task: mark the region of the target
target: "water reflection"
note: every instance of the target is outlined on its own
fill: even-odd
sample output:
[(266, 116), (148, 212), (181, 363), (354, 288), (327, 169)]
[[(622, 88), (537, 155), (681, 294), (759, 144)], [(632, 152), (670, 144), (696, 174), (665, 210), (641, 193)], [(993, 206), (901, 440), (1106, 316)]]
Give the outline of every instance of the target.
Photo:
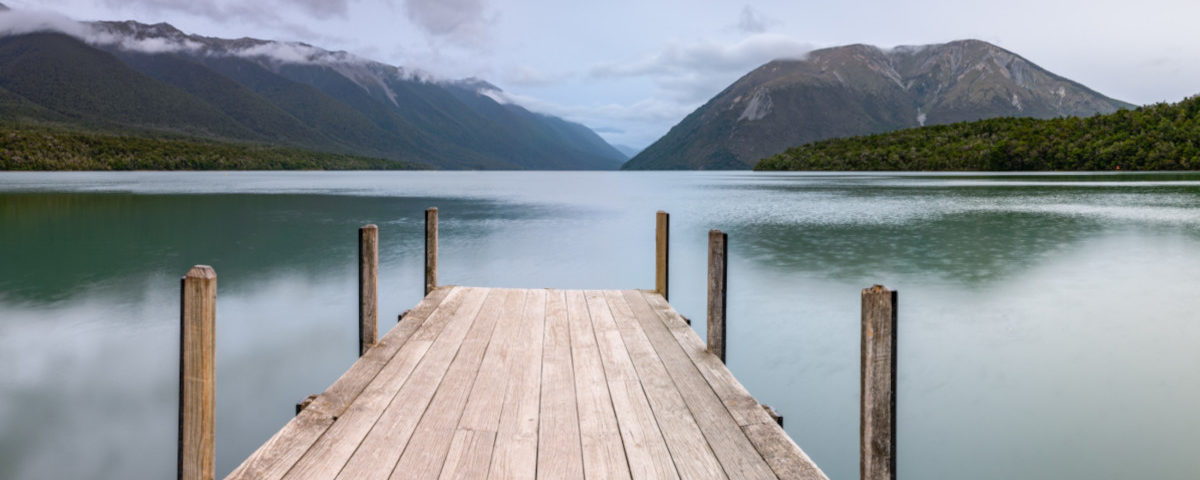
[(1200, 421), (1188, 413), (1200, 394), (1188, 368), (1200, 362), (1192, 272), (1200, 267), (1200, 174), (1094, 175), (938, 175), (678, 173), (401, 172), (395, 173), (0, 174), (0, 365), (0, 478), (162, 478), (174, 470), (178, 277), (193, 263), (210, 263), (218, 270), (218, 472), (223, 475), (290, 418), (293, 403), (326, 387), (355, 359), (355, 229), (368, 222), (381, 228), (381, 332), (420, 298), (423, 209), (434, 204), (441, 209), (441, 278), (448, 283), (520, 287), (605, 288), (648, 287), (652, 281), (653, 211), (664, 208), (672, 213), (672, 303), (688, 317), (704, 318), (706, 230), (719, 227), (730, 234), (729, 365), (752, 393), (786, 415), (788, 431), (833, 479), (857, 477), (858, 291), (873, 282), (901, 290), (900, 469), (905, 478), (1053, 478), (1147, 476), (1184, 479), (1200, 475), (1185, 451)]

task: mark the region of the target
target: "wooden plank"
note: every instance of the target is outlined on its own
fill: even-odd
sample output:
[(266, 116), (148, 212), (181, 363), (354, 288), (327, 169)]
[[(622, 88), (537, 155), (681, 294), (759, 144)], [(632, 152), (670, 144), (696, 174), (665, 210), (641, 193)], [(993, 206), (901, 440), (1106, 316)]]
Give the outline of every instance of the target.
[[(461, 295), (447, 299), (446, 303), (456, 302), (455, 309), (438, 310), (403, 346), (363, 390), (361, 394), (336, 418), (336, 422), (328, 428), (294, 465), (284, 478), (333, 478), (352, 455), (362, 440), (378, 421), (386, 406), (395, 398), (415, 369), (437, 342), (452, 341), (459, 330), (464, 332), (481, 304), (486, 291), (463, 287)], [(314, 408), (310, 406), (305, 412)]]
[(504, 396), (508, 384), (510, 365), (516, 351), (525, 346), (515, 343), (520, 329), (526, 293), (521, 290), (507, 290), (502, 312), (492, 340), (482, 361), (479, 373), (470, 393), (449, 450), (440, 478), (454, 478), (473, 479), (486, 477), (490, 464)]
[(727, 235), (719, 230), (710, 230), (709, 235), (708, 288), (707, 329), (706, 334), (708, 349), (723, 362), (727, 362), (726, 353), (726, 299), (727, 267)]
[(437, 287), (438, 240), (438, 209), (434, 207), (426, 209), (425, 216), (425, 260), (424, 264), (425, 280), (425, 294), (428, 295), (431, 291)]
[(779, 426), (774, 424), (758, 424), (741, 427), (751, 442), (768, 463), (779, 479), (792, 480), (828, 480), (828, 478)]
[(669, 263), (669, 214), (661, 210), (657, 212), (656, 219), (656, 286), (655, 291), (667, 299), (668, 295)]
[(537, 479), (583, 479), (583, 465), (572, 361), (571, 342), (564, 292), (560, 290), (550, 290), (547, 294), (545, 328), (541, 364), (541, 402), (539, 423)]
[(646, 301), (641, 292), (629, 290), (622, 293), (633, 313), (675, 384), (705, 437), (708, 441), (728, 476), (732, 479), (756, 479), (773, 478), (773, 472), (742, 431), (728, 410), (682, 348)]
[(889, 290), (879, 284), (862, 291), (862, 309), (861, 313), (862, 331), (861, 353), (860, 466), (860, 478), (864, 480), (894, 480), (896, 476), (896, 422), (895, 412), (896, 406), (896, 357), (897, 335), (896, 327), (897, 311), (897, 292)]
[(527, 344), (518, 342), (522, 326), (522, 316), (525, 305), (527, 292), (523, 290), (507, 290), (502, 315), (496, 333), (482, 363), (479, 378), (473, 387), (466, 407), (458, 425), (459, 429), (497, 432), (504, 397), (510, 380), (511, 365), (520, 355), (519, 351), (527, 348)]
[[(492, 340), (497, 322), (503, 312), (502, 308), (507, 298), (507, 291), (494, 290), (485, 302), (470, 330), (441, 381), (433, 398), (420, 420), (391, 475), (392, 479), (435, 479), (439, 476), (469, 395), (477, 378), (485, 351)], [(408, 409), (408, 405), (393, 404), (387, 408)]]
[(461, 288), (435, 289), (443, 301), (428, 297), (396, 327), (350, 369), (371, 374), (364, 380), (347, 381), (342, 393), (333, 393), (350, 371), (259, 450), (273, 453), (258, 457), (255, 470), (239, 467), (238, 478), (280, 478), (280, 464), (289, 478), (577, 478), (826, 478), (745, 390), (662, 297), (654, 292), (510, 290)]
[(661, 358), (650, 342), (630, 307), (619, 291), (606, 291), (605, 296), (611, 312), (656, 418), (680, 478), (695, 479), (728, 478), (683, 398), (681, 391), (677, 389)]
[(766, 423), (774, 421), (760, 406), (757, 401), (734, 376), (722, 361), (710, 352), (681, 315), (671, 307), (664, 298), (651, 292), (643, 292), (644, 297), (658, 315), (724, 404), (740, 426)]
[(377, 340), (378, 318), (378, 304), (377, 300), (378, 290), (378, 227), (373, 224), (369, 224), (359, 229), (359, 351), (361, 357)]
[(364, 356), (354, 363), (346, 373), (320, 396), (329, 401), (328, 408), (331, 413), (340, 416), (351, 403), (410, 339), (432, 340), (444, 325), (444, 321), (426, 327), (425, 323), (436, 314), (439, 319), (447, 319), (461, 306), (466, 288), (448, 286), (434, 290), (404, 317), (406, 321), (395, 326)]
[[(368, 422), (373, 424), (363, 438), (359, 430), (352, 435), (339, 435), (335, 432), (345, 419), (340, 419), (325, 435), (338, 446), (330, 452), (308, 453), (302, 461), (311, 456), (324, 465), (304, 474), (304, 478), (333, 478), (333, 472), (340, 479), (381, 479), (388, 478), (445, 375), (455, 355), (477, 319), (487, 297), (492, 297), (496, 292), (483, 288), (470, 288), (462, 306), (408, 375), (390, 378), (380, 377), (386, 391), (394, 390), (396, 384), (403, 383), (394, 396), (380, 395), (369, 396), (370, 388), (347, 410), (347, 417), (357, 409), (361, 409)], [(327, 466), (341, 467), (339, 472)], [(403, 360), (398, 356), (391, 363)], [(409, 369), (407, 362), (401, 370)], [(349, 458), (341, 465), (348, 454)]]
[(574, 374), (580, 437), (583, 457), (583, 470), (587, 478), (604, 479), (630, 479), (628, 463), (625, 457), (624, 449), (597, 344), (586, 299), (582, 290), (566, 291), (566, 304), (570, 335), (570, 348)]
[(634, 480), (665, 479), (678, 478), (675, 466), (639, 378), (603, 292), (597, 291), (586, 291), (585, 295), (607, 383), (631, 476)]
[(536, 477), (541, 375), (540, 363), (546, 308), (546, 292), (542, 290), (527, 290), (518, 342), (524, 346), (515, 352), (510, 373), (510, 380), (506, 389), (488, 479), (530, 479)]
[(189, 270), (181, 280), (180, 315), (180, 356), (177, 463), (177, 478), (189, 480), (212, 480), (215, 475), (215, 331), (217, 280), (213, 267), (205, 265), (196, 265)]
[(455, 432), (442, 472), (439, 477), (440, 480), (475, 480), (486, 475), (489, 467), (496, 436), (496, 432), (460, 429)]

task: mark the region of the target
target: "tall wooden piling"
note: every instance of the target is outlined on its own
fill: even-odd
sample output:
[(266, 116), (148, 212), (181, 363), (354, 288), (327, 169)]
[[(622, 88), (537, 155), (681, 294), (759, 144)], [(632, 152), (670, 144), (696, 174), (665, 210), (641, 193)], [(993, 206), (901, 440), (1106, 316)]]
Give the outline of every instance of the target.
[(860, 479), (865, 480), (894, 480), (896, 476), (896, 406), (897, 292), (879, 285), (862, 290), (861, 397), (860, 424)]
[(359, 345), (360, 357), (377, 342), (378, 316), (378, 227), (372, 223), (359, 228)]
[(708, 294), (707, 325), (707, 342), (708, 350), (714, 354), (724, 362), (726, 358), (726, 294), (727, 272), (727, 234), (715, 229), (709, 232)]
[(438, 209), (434, 207), (426, 209), (425, 216), (425, 290), (424, 294), (427, 295), (437, 287), (438, 236)]
[(655, 290), (666, 299), (668, 298), (669, 254), (669, 214), (661, 210), (657, 212), (656, 221), (656, 275)]
[(181, 319), (180, 356), (177, 478), (184, 480), (212, 480), (215, 475), (215, 354), (216, 273), (209, 265), (195, 265), (181, 280)]

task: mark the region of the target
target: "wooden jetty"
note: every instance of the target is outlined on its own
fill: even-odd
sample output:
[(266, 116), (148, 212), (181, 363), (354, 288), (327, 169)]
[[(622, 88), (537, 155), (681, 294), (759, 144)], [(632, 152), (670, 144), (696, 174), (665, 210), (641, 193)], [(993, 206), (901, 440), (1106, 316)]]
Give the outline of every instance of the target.
[[(228, 476), (232, 479), (827, 479), (822, 472), (782, 429), (782, 420), (751, 396), (724, 364), (725, 234), (711, 234), (709, 313), (709, 345), (699, 339), (689, 322), (667, 303), (667, 214), (658, 214), (656, 290), (575, 290), (487, 288), (437, 285), (437, 213), (426, 214), (426, 296), (380, 339), (375, 335), (378, 230), (373, 224), (360, 229), (360, 359), (324, 392), (297, 406), (297, 415)], [(179, 478), (213, 479), (212, 344), (216, 275), (209, 267), (197, 266), (183, 279)], [(886, 448), (884, 455), (863, 456), (864, 478), (894, 478), (894, 439), (864, 438), (864, 448)], [(874, 434), (894, 435), (894, 393), (870, 396), (875, 405), (862, 411)], [(886, 350), (887, 341), (867, 341), (868, 307), (894, 320), (894, 291), (890, 310), (884, 297), (864, 290), (864, 349)], [(894, 384), (894, 355), (869, 373)], [(864, 391), (875, 391), (864, 368)], [(870, 323), (872, 336), (880, 334), (878, 323)]]

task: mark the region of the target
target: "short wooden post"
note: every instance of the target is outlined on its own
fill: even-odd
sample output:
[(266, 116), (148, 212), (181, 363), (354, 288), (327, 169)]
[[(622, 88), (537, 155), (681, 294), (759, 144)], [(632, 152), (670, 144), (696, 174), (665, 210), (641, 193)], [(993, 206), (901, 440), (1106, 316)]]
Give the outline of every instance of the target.
[(897, 332), (896, 325), (898, 305), (896, 292), (879, 285), (862, 290), (861, 389), (860, 434), (860, 479), (865, 480), (894, 480), (896, 476), (896, 398)]
[(707, 342), (708, 350), (717, 356), (724, 363), (726, 359), (726, 292), (727, 270), (727, 234), (715, 229), (709, 232), (708, 296), (707, 325)]
[(372, 223), (359, 228), (359, 345), (360, 357), (377, 342), (378, 314), (377, 289), (378, 275), (378, 227)]
[(656, 286), (655, 290), (666, 299), (668, 298), (669, 254), (669, 214), (661, 210), (657, 212), (656, 221)]
[(298, 415), (306, 408), (317, 398), (317, 394), (310, 394), (303, 400), (295, 405), (295, 415), (299, 416)]
[(426, 209), (425, 216), (425, 295), (427, 295), (437, 287), (438, 236), (438, 209), (434, 207)]
[(215, 327), (217, 285), (215, 272), (210, 266), (196, 265), (181, 279), (181, 324), (179, 394), (178, 456), (177, 475), (180, 480), (212, 480), (215, 475)]

